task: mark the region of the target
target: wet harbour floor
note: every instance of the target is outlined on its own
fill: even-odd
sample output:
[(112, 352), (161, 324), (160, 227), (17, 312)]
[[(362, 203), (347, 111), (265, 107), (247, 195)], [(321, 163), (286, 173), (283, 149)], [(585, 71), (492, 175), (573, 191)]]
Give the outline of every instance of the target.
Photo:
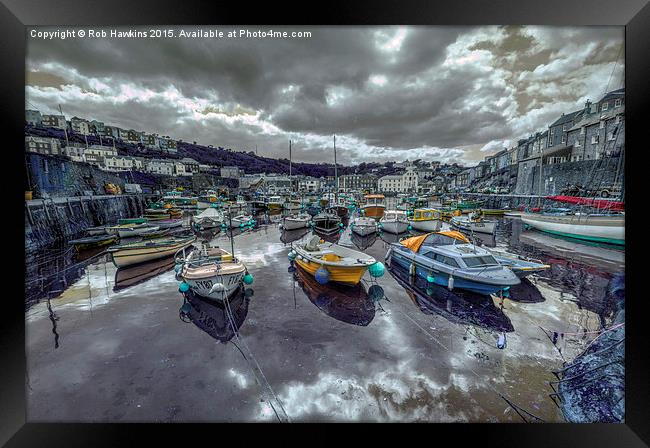
[[(598, 263), (595, 254), (582, 260), (575, 252), (562, 252), (563, 242), (533, 231), (524, 231), (519, 221), (501, 217), (495, 238), (478, 237), (497, 250), (533, 256), (553, 265), (549, 271), (530, 277), (512, 289), (511, 298), (483, 297), (410, 281), (407, 274), (392, 270), (374, 281), (367, 273), (357, 288), (318, 285), (312, 277), (291, 266), (287, 258), (291, 240), (306, 241), (311, 231), (282, 232), (274, 216), (252, 229), (234, 232), (235, 251), (256, 280), (236, 294), (226, 307), (179, 293), (171, 259), (120, 271), (101, 252), (70, 270), (80, 270), (69, 282), (57, 280), (53, 293), (28, 308), (26, 318), (28, 421), (113, 421), (136, 422), (233, 421), (456, 421), (480, 422), (565, 421), (551, 396), (553, 372), (580, 353), (592, 338), (588, 332), (600, 330), (612, 315), (605, 291), (612, 276), (623, 271), (618, 249), (593, 248), (608, 263)], [(398, 239), (393, 235), (359, 238), (346, 227), (338, 242), (364, 252), (383, 262), (388, 243)], [(230, 251), (230, 239), (221, 232), (213, 240)], [(33, 284), (39, 284), (37, 271), (33, 271)]]

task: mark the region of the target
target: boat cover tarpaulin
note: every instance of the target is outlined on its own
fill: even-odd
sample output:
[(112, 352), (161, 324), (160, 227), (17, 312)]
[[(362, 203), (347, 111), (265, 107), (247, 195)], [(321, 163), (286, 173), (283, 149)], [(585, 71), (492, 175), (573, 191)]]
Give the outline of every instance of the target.
[(586, 205), (600, 209), (604, 209), (614, 211), (624, 211), (624, 202), (607, 200), (601, 199), (596, 199), (580, 197), (566, 196), (549, 196), (546, 198), (556, 201), (581, 205)]
[[(400, 241), (400, 243), (412, 251), (417, 253), (422, 245), (428, 237), (435, 233), (428, 233), (413, 237)], [(457, 231), (445, 231), (436, 233), (447, 236), (463, 242), (465, 243), (469, 243), (469, 240), (461, 233)]]

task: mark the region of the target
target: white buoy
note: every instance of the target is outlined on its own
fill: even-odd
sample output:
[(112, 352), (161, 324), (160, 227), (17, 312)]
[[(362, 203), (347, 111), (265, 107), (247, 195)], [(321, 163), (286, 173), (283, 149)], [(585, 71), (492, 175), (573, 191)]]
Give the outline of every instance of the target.
[(411, 276), (415, 276), (416, 274), (416, 268), (415, 263), (411, 263), (410, 267), (409, 268), (409, 273)]
[(449, 291), (452, 291), (454, 287), (454, 280), (453, 276), (450, 275), (448, 281), (448, 287)]

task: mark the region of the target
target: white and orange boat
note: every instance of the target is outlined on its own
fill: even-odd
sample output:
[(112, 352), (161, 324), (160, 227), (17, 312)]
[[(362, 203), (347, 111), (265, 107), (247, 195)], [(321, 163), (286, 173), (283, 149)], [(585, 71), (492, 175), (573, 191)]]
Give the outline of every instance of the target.
[(385, 202), (385, 196), (381, 194), (372, 194), (364, 196), (365, 204), (361, 208), (364, 216), (378, 219), (383, 217), (384, 212), (386, 207)]

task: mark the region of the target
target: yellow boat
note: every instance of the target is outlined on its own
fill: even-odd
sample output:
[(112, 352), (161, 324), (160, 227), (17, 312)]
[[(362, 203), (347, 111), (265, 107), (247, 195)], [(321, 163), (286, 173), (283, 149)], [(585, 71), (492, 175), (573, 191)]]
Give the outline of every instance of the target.
[(292, 250), (296, 264), (314, 277), (320, 283), (335, 282), (350, 285), (358, 284), (366, 271), (370, 266), (376, 263), (375, 259), (361, 252), (322, 240), (315, 234), (307, 244), (292, 244)]

